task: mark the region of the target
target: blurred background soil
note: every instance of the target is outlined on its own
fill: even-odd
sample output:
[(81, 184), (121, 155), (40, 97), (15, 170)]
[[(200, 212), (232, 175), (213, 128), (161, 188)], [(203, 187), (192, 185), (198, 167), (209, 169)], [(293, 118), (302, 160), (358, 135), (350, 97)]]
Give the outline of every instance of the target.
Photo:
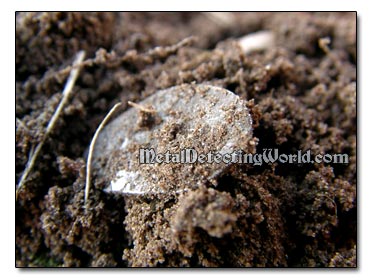
[[(36, 164), (16, 202), (16, 266), (107, 266), (126, 267), (131, 266), (292, 267), (356, 267), (357, 206), (356, 201), (356, 13), (225, 13), (225, 21), (217, 20), (207, 13), (16, 13), (16, 185), (19, 180), (29, 157), (29, 151), (41, 141), (47, 125), (58, 104), (74, 58), (79, 50), (86, 50), (86, 59), (74, 88), (74, 94), (44, 146)], [(90, 195), (89, 210), (86, 214), (83, 207), (86, 152), (96, 128), (113, 105), (122, 100), (125, 111), (128, 100), (138, 102), (160, 89), (191, 82), (217, 85), (230, 90), (249, 102), (258, 152), (265, 148), (278, 148), (282, 154), (310, 149), (312, 153), (348, 153), (350, 164), (254, 165), (235, 166), (219, 178), (217, 187), (205, 186), (184, 194), (132, 196), (127, 197), (104, 193), (105, 182), (96, 177)], [(261, 30), (270, 30), (275, 35), (276, 44), (264, 50), (245, 54), (234, 45), (237, 38)]]

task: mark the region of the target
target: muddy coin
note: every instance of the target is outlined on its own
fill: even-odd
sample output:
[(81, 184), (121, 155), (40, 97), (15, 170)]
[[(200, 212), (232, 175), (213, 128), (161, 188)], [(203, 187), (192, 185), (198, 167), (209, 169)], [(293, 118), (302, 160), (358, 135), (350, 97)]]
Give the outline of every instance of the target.
[(248, 151), (252, 135), (252, 119), (247, 108), (246, 103), (233, 93), (223, 88), (207, 85), (190, 85), (186, 84), (158, 91), (138, 104), (131, 103), (132, 107), (123, 113), (107, 125), (100, 133), (94, 149), (93, 160), (93, 173), (96, 179), (102, 177), (107, 183), (106, 191), (133, 194), (179, 192), (197, 188), (200, 184), (209, 183), (216, 185), (217, 179), (232, 163), (223, 160), (222, 156), (238, 151)]

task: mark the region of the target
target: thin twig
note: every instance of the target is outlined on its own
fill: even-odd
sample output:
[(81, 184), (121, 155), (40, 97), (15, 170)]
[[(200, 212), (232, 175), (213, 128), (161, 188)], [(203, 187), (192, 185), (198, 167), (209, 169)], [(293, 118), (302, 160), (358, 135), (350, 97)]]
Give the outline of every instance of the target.
[[(17, 186), (16, 193), (16, 200), (19, 193), (24, 186), (25, 181), (33, 168), (37, 158), (48, 136), (53, 129), (63, 109), (70, 97), (72, 92), (73, 87), (78, 76), (80, 69), (74, 67), (70, 73), (70, 75), (67, 81), (62, 94), (62, 98), (54, 114), (50, 120), (42, 139), (35, 148), (35, 149), (28, 161), (25, 169)], [(80, 51), (77, 55), (73, 65), (77, 65), (81, 63), (85, 56), (85, 51)]]
[(102, 121), (96, 130), (94, 135), (91, 141), (88, 154), (86, 168), (86, 178), (85, 195), (84, 202), (86, 208), (91, 182), (91, 177), (92, 157), (95, 143), (99, 134), (105, 125), (112, 115), (116, 110), (122, 103), (120, 102), (116, 104), (115, 104)]
[(148, 113), (156, 113), (156, 110), (147, 108), (147, 107), (141, 105), (133, 102), (132, 101), (128, 101), (128, 104), (133, 107), (141, 111)]

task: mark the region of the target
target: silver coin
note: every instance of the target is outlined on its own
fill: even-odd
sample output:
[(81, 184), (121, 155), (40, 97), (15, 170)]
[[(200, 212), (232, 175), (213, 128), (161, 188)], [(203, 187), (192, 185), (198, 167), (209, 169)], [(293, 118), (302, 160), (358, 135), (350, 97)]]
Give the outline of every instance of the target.
[[(102, 177), (108, 184), (105, 191), (129, 194), (136, 194), (178, 192), (196, 188), (200, 185), (209, 182), (215, 186), (219, 176), (223, 174), (232, 163), (221, 160), (210, 162), (209, 156), (219, 154), (218, 158), (242, 150), (248, 150), (252, 135), (252, 120), (245, 102), (233, 93), (223, 88), (207, 85), (190, 85), (186, 84), (159, 91), (123, 113), (107, 125), (100, 133), (94, 149), (93, 160), (93, 174), (98, 178)], [(203, 155), (200, 163), (198, 156)], [(145, 163), (148, 159), (155, 162)], [(197, 154), (197, 162), (192, 162), (195, 158)], [(172, 156), (167, 158), (167, 152)]]

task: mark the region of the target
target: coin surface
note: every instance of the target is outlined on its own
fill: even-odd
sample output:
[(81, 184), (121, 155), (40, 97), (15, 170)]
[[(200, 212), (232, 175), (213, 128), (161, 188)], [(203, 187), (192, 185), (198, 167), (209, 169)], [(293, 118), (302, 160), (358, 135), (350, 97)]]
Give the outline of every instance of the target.
[(211, 160), (210, 156), (230, 154), (236, 151), (247, 150), (249, 143), (252, 138), (252, 120), (245, 102), (233, 93), (223, 88), (207, 85), (193, 85), (186, 84), (159, 91), (127, 110), (107, 125), (100, 133), (94, 149), (93, 160), (93, 174), (98, 178), (103, 177), (108, 184), (105, 191), (132, 194), (179, 192), (190, 189), (195, 189), (201, 184), (209, 182), (215, 186), (217, 178), (233, 163)]

